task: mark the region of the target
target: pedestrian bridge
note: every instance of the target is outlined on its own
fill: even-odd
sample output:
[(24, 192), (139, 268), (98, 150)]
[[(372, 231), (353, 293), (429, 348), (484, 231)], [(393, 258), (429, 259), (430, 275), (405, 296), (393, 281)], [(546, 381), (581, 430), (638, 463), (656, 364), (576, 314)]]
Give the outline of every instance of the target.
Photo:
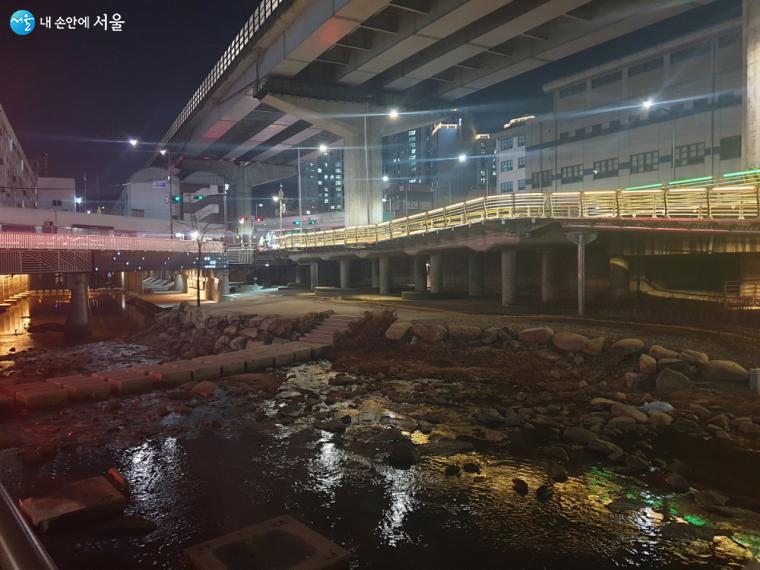
[(277, 239), (276, 248), (282, 250), (294, 250), (348, 246), (366, 246), (400, 238), (434, 233), (444, 229), (465, 227), (492, 221), (519, 219), (553, 219), (566, 221), (579, 220), (589, 221), (620, 220), (636, 221), (671, 220), (688, 224), (709, 221), (758, 222), (760, 217), (760, 184), (756, 177), (724, 175), (720, 180), (702, 178), (682, 181), (667, 187), (659, 184), (626, 189), (576, 192), (532, 193), (502, 194), (478, 198), (382, 223), (327, 230), (281, 234)]

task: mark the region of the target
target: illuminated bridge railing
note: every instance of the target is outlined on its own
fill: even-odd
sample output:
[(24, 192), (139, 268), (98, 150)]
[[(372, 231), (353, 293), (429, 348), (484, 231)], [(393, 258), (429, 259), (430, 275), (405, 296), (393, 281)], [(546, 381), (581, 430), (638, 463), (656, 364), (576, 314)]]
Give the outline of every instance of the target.
[(703, 186), (551, 193), (525, 193), (503, 194), (479, 198), (383, 223), (321, 231), (283, 234), (278, 237), (277, 248), (288, 249), (375, 244), (387, 240), (494, 220), (526, 218), (588, 219), (602, 218), (703, 220), (708, 219), (742, 220), (760, 218), (760, 186), (754, 180), (750, 183), (740, 180), (731, 184)]
[[(197, 242), (193, 240), (182, 240), (159, 238), (64, 234), (19, 233), (9, 232), (0, 232), (0, 249), (45, 250), (80, 250), (134, 251), (189, 252), (197, 252)], [(204, 242), (202, 247), (204, 253), (223, 253), (224, 249), (222, 242)]]

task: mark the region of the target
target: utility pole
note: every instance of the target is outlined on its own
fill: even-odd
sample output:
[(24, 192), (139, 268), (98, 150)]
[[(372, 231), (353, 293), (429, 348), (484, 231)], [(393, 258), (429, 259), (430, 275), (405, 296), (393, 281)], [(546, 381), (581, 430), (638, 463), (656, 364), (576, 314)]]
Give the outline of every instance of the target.
[(197, 239), (198, 250), (196, 263), (197, 267), (196, 278), (196, 306), (201, 307), (200, 288), (201, 261), (202, 251), (202, 245), (201, 236), (199, 235)]

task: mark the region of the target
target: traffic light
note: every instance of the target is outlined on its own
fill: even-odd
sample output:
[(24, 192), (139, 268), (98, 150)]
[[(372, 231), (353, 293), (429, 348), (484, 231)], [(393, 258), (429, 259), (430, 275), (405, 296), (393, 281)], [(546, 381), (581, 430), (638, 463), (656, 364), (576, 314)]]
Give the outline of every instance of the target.
[(263, 222), (263, 217), (259, 216), (256, 217), (256, 222)]
[(175, 195), (174, 197), (173, 195), (173, 200), (178, 203), (181, 201), (181, 196), (179, 195)]
[(301, 225), (301, 221), (299, 220), (294, 220), (293, 223), (294, 225), (299, 226)]
[(193, 198), (197, 201), (200, 201), (204, 199), (204, 195), (197, 195)]
[(308, 221), (308, 225), (315, 225), (317, 224), (317, 220), (315, 219), (311, 219), (309, 220)]

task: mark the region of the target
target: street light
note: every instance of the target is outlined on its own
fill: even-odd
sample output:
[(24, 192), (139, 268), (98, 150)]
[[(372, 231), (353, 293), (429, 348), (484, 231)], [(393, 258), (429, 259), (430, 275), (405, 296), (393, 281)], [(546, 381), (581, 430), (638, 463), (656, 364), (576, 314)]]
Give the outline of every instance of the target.
[(323, 154), (327, 153), (328, 148), (326, 144), (323, 143), (319, 145), (319, 152)]
[[(168, 148), (162, 148), (157, 151), (161, 156), (167, 158), (167, 167), (168, 195), (169, 217), (169, 235), (172, 240), (175, 236), (173, 228), (173, 207), (172, 184), (172, 165), (171, 154)], [(132, 148), (136, 148), (139, 143), (138, 139), (130, 138), (128, 141)]]
[(396, 119), (399, 117), (399, 111), (396, 109), (394, 108), (389, 111), (388, 115), (390, 118), (395, 120)]
[(139, 141), (137, 139), (131, 138), (130, 138), (128, 142), (134, 149), (139, 143)]
[(464, 163), (465, 162), (467, 158), (466, 154), (462, 153), (458, 155), (458, 160), (460, 163)]
[(383, 175), (382, 179), (384, 183), (389, 181), (389, 179), (388, 175)]

